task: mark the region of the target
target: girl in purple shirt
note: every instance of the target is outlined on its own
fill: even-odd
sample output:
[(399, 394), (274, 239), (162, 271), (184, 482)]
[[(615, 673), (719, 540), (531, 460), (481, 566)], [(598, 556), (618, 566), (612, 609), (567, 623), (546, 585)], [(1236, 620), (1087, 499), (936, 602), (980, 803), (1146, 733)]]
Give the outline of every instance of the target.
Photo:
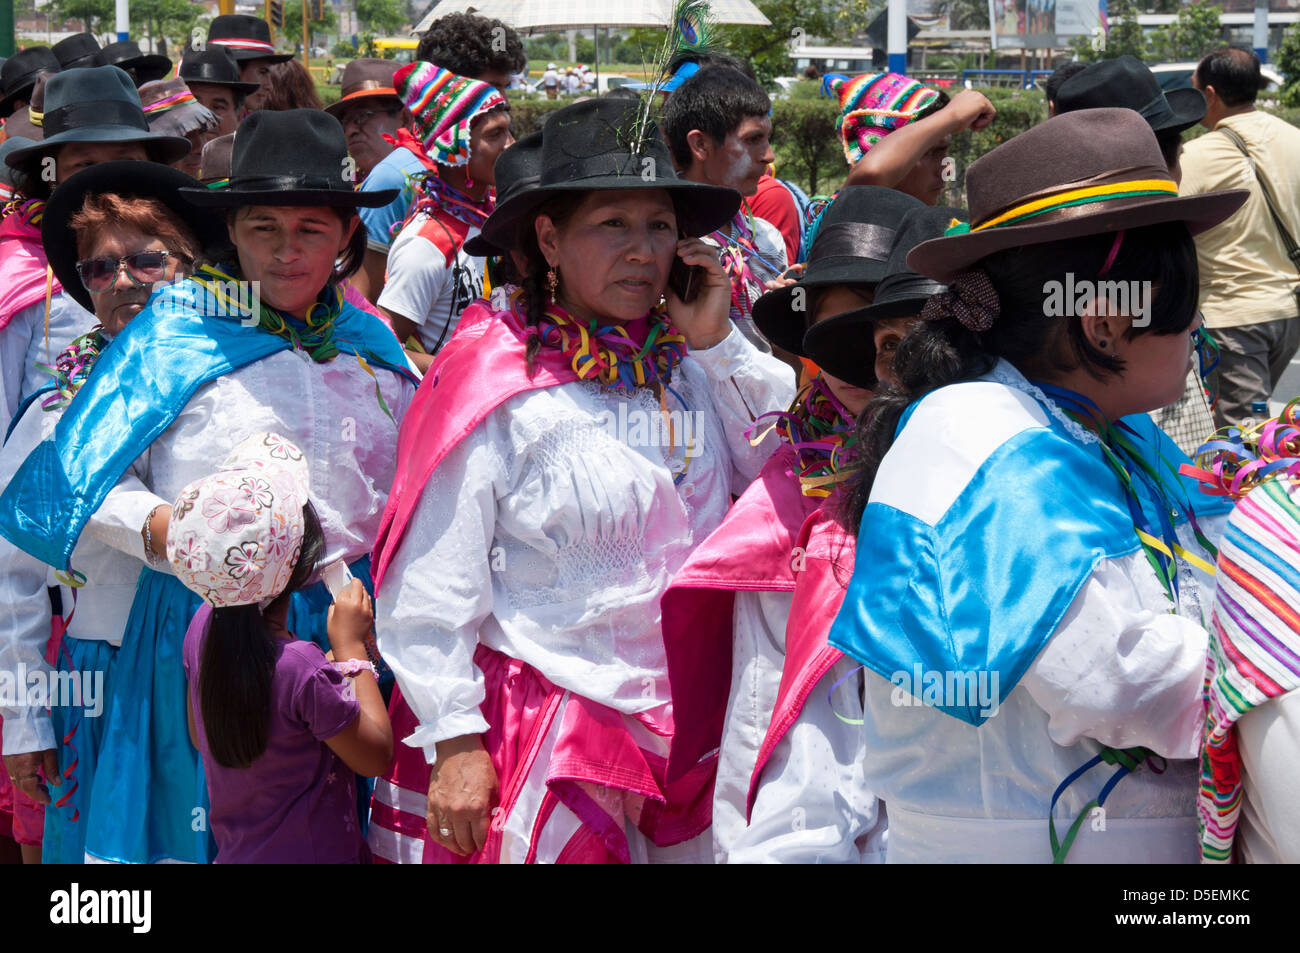
[(307, 469), (300, 450), (277, 434), (259, 434), (241, 443), (214, 475), (186, 486), (175, 503), (167, 533), (167, 556), (178, 578), (206, 600), (189, 625), (182, 650), (190, 691), (190, 736), (202, 756), (211, 805), (209, 819), (218, 848), (216, 863), (369, 863), (370, 856), (358, 826), (354, 774), (377, 775), (388, 769), (393, 753), (392, 731), (364, 644), (372, 623), (372, 603), (358, 579), (339, 594), (327, 620), (333, 662), (312, 642), (298, 640), (284, 627), (289, 594), (311, 578), (324, 547), (323, 532), (309, 499)]

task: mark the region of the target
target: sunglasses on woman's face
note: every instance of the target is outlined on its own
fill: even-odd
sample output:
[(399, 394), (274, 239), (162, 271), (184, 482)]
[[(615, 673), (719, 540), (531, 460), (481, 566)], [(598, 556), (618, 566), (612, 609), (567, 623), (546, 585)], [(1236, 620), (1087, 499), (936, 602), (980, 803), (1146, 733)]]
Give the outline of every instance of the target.
[(77, 262), (76, 269), (86, 290), (92, 293), (105, 293), (115, 284), (120, 269), (124, 266), (128, 277), (137, 287), (147, 287), (164, 279), (168, 259), (172, 253), (167, 251), (145, 250), (119, 258), (111, 257), (96, 258)]

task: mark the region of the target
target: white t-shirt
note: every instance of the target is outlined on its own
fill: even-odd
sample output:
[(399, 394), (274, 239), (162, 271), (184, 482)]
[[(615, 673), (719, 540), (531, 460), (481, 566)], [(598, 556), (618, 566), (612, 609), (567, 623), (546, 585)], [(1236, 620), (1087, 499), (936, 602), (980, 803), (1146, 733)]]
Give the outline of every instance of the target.
[(420, 211), (403, 227), (394, 241), (388, 256), (387, 280), (378, 300), (379, 307), (418, 324), (421, 344), (431, 354), (450, 338), (462, 311), (482, 293), (484, 259), (467, 255), (463, 249), (464, 242), (480, 233), (478, 228), (447, 215), (432, 216)]

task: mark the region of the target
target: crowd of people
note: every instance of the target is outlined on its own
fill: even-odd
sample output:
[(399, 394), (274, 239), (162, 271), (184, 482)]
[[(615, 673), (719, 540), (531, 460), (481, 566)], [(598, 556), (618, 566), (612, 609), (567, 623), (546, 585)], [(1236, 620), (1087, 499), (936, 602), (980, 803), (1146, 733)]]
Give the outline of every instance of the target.
[[(1299, 131), (1255, 107), (1260, 64), (1250, 51), (1225, 46), (1199, 62), (1193, 89), (1165, 92), (1133, 57), (1063, 67), (1047, 83), (1048, 116), (962, 170), (966, 208), (944, 206), (951, 137), (992, 124), (997, 110), (979, 91), (945, 92), (899, 74), (824, 77), (847, 167), (843, 189), (811, 199), (774, 169), (770, 99), (747, 63), (719, 53), (676, 56), (650, 91), (577, 96), (533, 130), (512, 125), (509, 92), (527, 65), (519, 38), (500, 22), (460, 13), (434, 21), (409, 65), (362, 57), (346, 66), (339, 100), (324, 108), (257, 17), (220, 15), (176, 63), (86, 35), (22, 52), (0, 68), (4, 204), (0, 224), (0, 380), (8, 424), (0, 460), (0, 857), (34, 863), (1278, 862), (1300, 860), (1296, 743), (1300, 726), (1300, 400), (1268, 407), (1300, 336), (1294, 233), (1300, 229)], [(539, 84), (554, 99), (565, 85), (553, 63)]]

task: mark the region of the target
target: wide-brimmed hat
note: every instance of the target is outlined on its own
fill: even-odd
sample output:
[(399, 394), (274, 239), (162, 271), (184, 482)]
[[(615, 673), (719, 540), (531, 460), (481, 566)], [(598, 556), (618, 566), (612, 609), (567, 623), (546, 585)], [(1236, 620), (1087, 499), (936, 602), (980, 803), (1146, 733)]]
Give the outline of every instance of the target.
[(200, 183), (209, 187), (223, 187), (230, 179), (235, 133), (229, 133), (217, 137), (204, 144), (200, 159)]
[(42, 73), (58, 73), (61, 69), (60, 62), (48, 46), (35, 46), (21, 51), (4, 61), (0, 68), (0, 118), (6, 118), (14, 112), (16, 99), (30, 99), (30, 91)]
[(245, 439), (230, 453), (217, 472), (186, 485), (172, 507), (166, 550), (168, 559), (177, 579), (215, 608), (270, 603), (287, 588), (300, 557), (305, 528), (304, 511), (310, 492), (309, 467), (300, 448), (276, 433), (260, 433)]
[(395, 86), (394, 75), (399, 65), (396, 61), (374, 58), (360, 58), (349, 62), (343, 71), (340, 99), (326, 106), (325, 110), (341, 120), (341, 114), (355, 101), (365, 99), (380, 99), (399, 108), (402, 104)]
[(74, 174), (54, 189), (46, 205), (41, 222), (42, 243), (53, 271), (67, 293), (90, 312), (94, 310), (92, 297), (82, 283), (76, 269), (78, 257), (76, 237), (68, 222), (83, 206), (88, 196), (109, 193), (124, 196), (157, 199), (187, 224), (203, 249), (218, 248), (229, 241), (222, 217), (187, 203), (177, 190), (195, 185), (194, 179), (177, 169), (155, 163), (132, 160), (117, 160), (93, 165)]
[(193, 132), (216, 129), (219, 124), (218, 118), (206, 107), (198, 101), (183, 80), (175, 78), (156, 81), (142, 85), (138, 90), (142, 106), (151, 129), (168, 135), (186, 136)]
[(11, 167), (19, 168), (67, 143), (141, 142), (155, 148), (158, 161), (169, 164), (183, 157), (190, 151), (190, 142), (185, 138), (162, 135), (151, 131), (134, 84), (126, 73), (113, 65), (64, 71), (51, 77), (45, 85), (42, 120), (43, 139), (39, 144), (14, 152), (5, 158)]
[(922, 243), (908, 255), (908, 264), (917, 272), (946, 283), (985, 256), (1006, 249), (1171, 222), (1183, 222), (1193, 236), (1220, 223), (1242, 206), (1249, 194), (1246, 190), (1230, 190), (1179, 197), (1154, 134), (1142, 116), (1129, 109), (1106, 108), (1075, 111), (1057, 115), (998, 146), (970, 165), (965, 178), (970, 224), (954, 226), (951, 236)]
[(20, 187), (20, 182), (15, 179), (16, 170), (11, 169), (3, 160), (5, 156), (12, 152), (32, 144), (32, 140), (18, 136), (8, 136), (0, 146), (0, 202), (7, 202), (14, 198)]
[(1154, 132), (1180, 132), (1198, 123), (1207, 113), (1207, 101), (1198, 89), (1186, 88), (1164, 91), (1155, 76), (1147, 66), (1129, 54), (1091, 64), (1061, 85), (1055, 101), (1057, 114), (1085, 109), (1112, 107), (1122, 107), (1137, 111), (1147, 122)]
[(803, 341), (804, 353), (829, 374), (856, 386), (872, 389), (878, 384), (874, 369), (876, 351), (873, 336), (873, 325), (880, 321), (917, 315), (931, 296), (944, 290), (947, 286), (914, 272), (906, 263), (907, 254), (918, 244), (942, 236), (954, 219), (964, 217), (965, 213), (955, 209), (921, 204), (906, 213), (899, 224), (895, 241), (886, 265), (886, 273), (874, 289), (873, 304), (822, 320), (808, 329)]
[(764, 293), (754, 304), (752, 314), (755, 324), (770, 342), (793, 354), (804, 355), (803, 342), (811, 310), (807, 305), (808, 292), (813, 289), (839, 285), (875, 285), (885, 276), (887, 263), (899, 225), (907, 212), (923, 204), (918, 199), (896, 190), (877, 186), (854, 186), (843, 189), (825, 211), (801, 276), (795, 284)]
[(295, 109), (286, 111), (260, 110), (248, 116), (237, 130), (233, 150), (229, 186), (217, 189), (197, 187), (180, 190), (196, 205), (231, 207), (254, 205), (357, 207), (382, 207), (398, 196), (398, 188), (360, 192), (346, 173), (351, 167), (344, 132), (337, 119), (318, 109)]
[(227, 47), (238, 62), (255, 59), (265, 59), (273, 63), (284, 62), (294, 58), (292, 53), (277, 53), (271, 41), (270, 28), (266, 21), (254, 16), (241, 14), (224, 14), (216, 17), (210, 23), (207, 40), (209, 45), (216, 44)]
[(823, 91), (839, 100), (841, 111), (836, 126), (847, 161), (854, 165), (880, 140), (913, 120), (939, 98), (939, 92), (901, 74), (887, 72), (860, 75), (852, 78), (836, 74), (823, 78)]
[(188, 48), (183, 52), (178, 74), (187, 84), (198, 83), (225, 86), (238, 93), (247, 95), (257, 90), (261, 83), (241, 81), (238, 63), (229, 48), (216, 44), (200, 49)]
[(97, 65), (106, 66), (115, 66), (125, 71), (138, 86), (161, 79), (171, 71), (172, 65), (171, 59), (161, 54), (144, 54), (135, 41), (126, 40), (110, 44), (101, 50), (97, 58)]
[(667, 148), (653, 119), (638, 125), (639, 105), (629, 100), (595, 99), (569, 105), (552, 113), (543, 125), (539, 181), (535, 187), (523, 190), (498, 205), (482, 228), (485, 239), (501, 249), (513, 249), (520, 224), (545, 201), (558, 195), (603, 190), (667, 190), (673, 199), (680, 232), (689, 237), (703, 236), (729, 222), (740, 206), (741, 194), (734, 189), (692, 182), (678, 177)]
[(439, 164), (456, 167), (469, 164), (471, 127), (475, 118), (495, 108), (508, 105), (507, 100), (496, 88), (485, 82), (462, 77), (428, 62), (417, 61), (400, 68), (393, 76), (398, 96), (412, 115), (411, 130), (421, 141), (429, 157)]
[[(528, 189), (538, 185), (541, 169), (542, 132), (538, 131), (518, 140), (499, 155), (494, 165), (494, 182), (498, 203), (506, 201)], [(510, 249), (498, 247), (485, 239), (481, 233), (464, 242), (463, 248), (467, 255), (479, 257), (506, 254)]]
[(96, 59), (102, 47), (91, 33), (81, 32), (67, 37), (53, 45), (52, 51), (63, 69), (79, 68), (100, 65)]

